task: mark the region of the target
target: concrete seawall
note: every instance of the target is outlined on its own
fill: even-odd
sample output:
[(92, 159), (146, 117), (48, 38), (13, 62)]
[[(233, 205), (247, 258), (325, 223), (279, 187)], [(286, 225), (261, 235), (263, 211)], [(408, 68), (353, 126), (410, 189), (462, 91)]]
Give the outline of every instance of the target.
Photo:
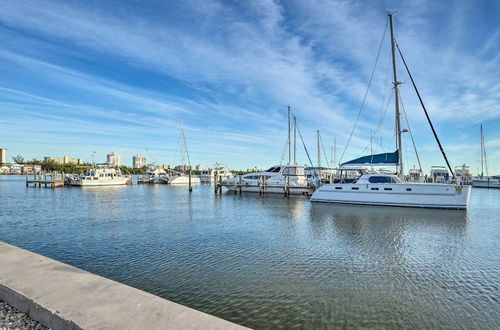
[(196, 329), (246, 329), (241, 326), (175, 303), (131, 287), (8, 244), (0, 241), (0, 298), (23, 312), (29, 313), (32, 318), (53, 329)]

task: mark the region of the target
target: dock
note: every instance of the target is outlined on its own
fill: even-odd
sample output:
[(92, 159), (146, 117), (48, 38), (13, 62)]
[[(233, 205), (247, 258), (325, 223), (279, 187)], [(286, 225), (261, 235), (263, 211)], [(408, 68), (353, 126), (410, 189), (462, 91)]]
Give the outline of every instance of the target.
[(64, 187), (65, 184), (64, 179), (64, 173), (53, 172), (55, 173), (46, 173), (26, 174), (26, 185), (27, 187), (31, 185), (34, 187), (38, 186), (39, 187), (47, 187), (51, 188)]

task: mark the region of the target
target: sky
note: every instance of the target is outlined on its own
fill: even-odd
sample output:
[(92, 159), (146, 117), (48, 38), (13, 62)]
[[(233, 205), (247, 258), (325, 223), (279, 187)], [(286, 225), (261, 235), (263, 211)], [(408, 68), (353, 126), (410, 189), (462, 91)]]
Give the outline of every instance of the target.
[[(132, 155), (145, 155), (149, 162), (175, 164), (179, 162), (179, 130), (183, 121), (191, 165), (211, 166), (219, 162), (233, 169), (264, 168), (287, 161), (287, 105), (297, 116), (298, 126), (312, 161), (316, 163), (316, 131), (320, 130), (322, 166), (332, 160), (334, 139), (336, 143), (335, 161), (345, 161), (372, 152), (394, 152), (394, 106), (387, 11), (394, 12), (395, 36), (453, 167), (468, 164), (474, 174), (480, 172), (479, 125), (483, 124), (490, 175), (500, 173), (500, 1), (355, 1), (299, 0), (223, 1), (219, 0), (147, 1), (0, 0), (0, 148), (8, 148), (9, 157), (21, 154), (25, 159), (68, 156), (90, 161), (95, 150), (97, 161), (105, 161), (106, 155), (114, 151), (123, 155), (125, 163), (131, 165)], [(445, 164), (404, 68), (398, 58), (401, 99), (424, 171), (428, 172), (431, 166)], [(409, 133), (403, 133), (404, 160), (406, 168), (418, 166)], [(297, 163), (309, 163), (302, 141), (297, 137)], [(409, 127), (403, 116), (403, 128)]]

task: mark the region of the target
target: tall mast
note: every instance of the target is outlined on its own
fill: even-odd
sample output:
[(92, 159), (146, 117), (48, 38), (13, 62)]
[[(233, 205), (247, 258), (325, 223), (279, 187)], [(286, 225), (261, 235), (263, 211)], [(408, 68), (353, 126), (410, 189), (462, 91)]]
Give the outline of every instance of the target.
[(317, 166), (320, 167), (321, 167), (321, 163), (320, 146), (320, 134), (318, 129), (317, 131)]
[(292, 163), (291, 162), (291, 121), (290, 119), (291, 109), (289, 104), (288, 109), (288, 164)]
[(484, 161), (483, 157), (484, 153), (484, 145), (483, 132), (482, 123), (480, 126), (480, 144), (481, 162), (481, 178), (483, 178), (484, 172)]
[(293, 162), (294, 160), (293, 164), (295, 165), (297, 164), (296, 159), (296, 139), (297, 125), (296, 116), (294, 113), (293, 117), (294, 131), (293, 137), (294, 143)]
[(399, 83), (397, 77), (396, 54), (396, 45), (394, 33), (393, 14), (388, 12), (390, 22), (391, 42), (391, 49), (393, 69), (393, 79), (395, 102), (395, 128), (396, 142), (396, 146), (398, 153), (398, 167), (397, 174), (403, 177), (403, 167), (401, 130), (400, 112), (399, 105), (399, 92), (398, 87)]
[(334, 167), (338, 166), (336, 164), (336, 137), (334, 137), (333, 153), (333, 167)]

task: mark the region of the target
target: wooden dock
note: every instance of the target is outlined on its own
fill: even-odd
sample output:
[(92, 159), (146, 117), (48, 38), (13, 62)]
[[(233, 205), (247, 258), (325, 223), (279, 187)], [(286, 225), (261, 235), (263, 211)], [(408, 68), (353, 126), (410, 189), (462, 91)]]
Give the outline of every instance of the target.
[(64, 187), (65, 183), (64, 182), (64, 173), (53, 172), (55, 173), (39, 173), (30, 175), (26, 173), (26, 185), (27, 187), (31, 185), (34, 187), (38, 186), (39, 187), (47, 187), (51, 188)]

